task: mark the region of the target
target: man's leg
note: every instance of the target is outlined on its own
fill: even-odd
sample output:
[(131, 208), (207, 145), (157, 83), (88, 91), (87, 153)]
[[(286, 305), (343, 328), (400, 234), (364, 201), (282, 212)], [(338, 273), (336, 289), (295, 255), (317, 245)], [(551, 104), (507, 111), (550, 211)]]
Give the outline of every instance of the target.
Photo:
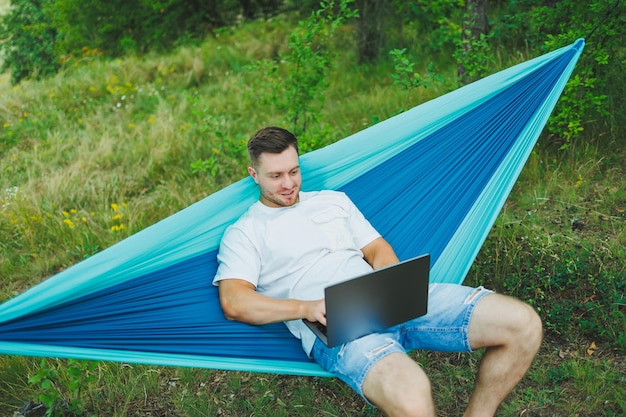
[(404, 353), (395, 352), (385, 357), (372, 366), (363, 383), (363, 392), (367, 399), (378, 407), (389, 417), (402, 416), (435, 417), (435, 409), (429, 380), (422, 368), (412, 359)]
[(493, 415), (501, 402), (526, 372), (538, 350), (542, 337), (542, 327), (540, 319), (531, 307), (517, 300), (480, 289), (451, 284), (433, 284), (430, 288), (428, 314), (393, 328), (390, 333), (369, 335), (341, 347), (330, 349), (317, 340), (313, 349), (313, 357), (324, 369), (335, 373), (360, 394), (379, 407), (389, 416), (434, 416), (434, 408), (429, 379), (419, 365), (406, 355), (405, 349), (424, 349), (438, 351), (456, 351), (460, 352), (485, 348), (486, 351), (479, 369), (476, 384), (465, 417)]
[(429, 380), (420, 366), (406, 354), (406, 350), (400, 343), (402, 329), (398, 328), (385, 333), (375, 333), (338, 347), (329, 348), (318, 339), (313, 346), (312, 357), (322, 368), (336, 374), (359, 394), (378, 407), (388, 416), (409, 416), (434, 417), (434, 407)]
[(473, 393), (464, 417), (479, 416), (492, 416), (500, 404), (522, 378), (530, 366), (540, 347), (543, 335), (542, 323), (536, 312), (528, 305), (515, 299), (500, 294), (489, 294), (478, 302), (471, 319), (469, 329), (469, 338), (472, 349), (486, 349), (480, 365)]

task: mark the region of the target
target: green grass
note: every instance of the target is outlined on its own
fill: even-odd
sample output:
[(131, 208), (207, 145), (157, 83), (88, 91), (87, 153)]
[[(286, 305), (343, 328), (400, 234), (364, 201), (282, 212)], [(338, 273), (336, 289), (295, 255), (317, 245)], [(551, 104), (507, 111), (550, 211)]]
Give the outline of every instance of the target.
[[(285, 123), (282, 113), (266, 103), (272, 93), (247, 66), (284, 50), (289, 27), (281, 17), (266, 24), (259, 22), (224, 31), (195, 47), (187, 46), (163, 56), (151, 55), (106, 61), (90, 55), (52, 79), (10, 86), (6, 74), (0, 77), (0, 298), (5, 300), (53, 274), (199, 200), (245, 175), (244, 140), (261, 126)], [(468, 283), (485, 285), (528, 301), (538, 309), (546, 326), (546, 341), (532, 369), (502, 406), (499, 416), (617, 416), (626, 414), (626, 324), (624, 303), (626, 244), (626, 154), (623, 132), (591, 132), (564, 151), (556, 151), (547, 136), (540, 140), (467, 278)], [(379, 416), (378, 411), (366, 404), (337, 379), (160, 367), (102, 362), (83, 391), (86, 411), (104, 416), (165, 415)], [(346, 47), (330, 75), (324, 108), (310, 136), (318, 136), (316, 147), (340, 139), (402, 110), (447, 92), (453, 86), (454, 68), (437, 70), (449, 81), (408, 94), (392, 84), (390, 62), (360, 67)], [(469, 396), (479, 355), (458, 355), (421, 352), (415, 356), (431, 376), (440, 416), (460, 415)], [(0, 416), (10, 415), (27, 401), (36, 401), (41, 390), (27, 382), (40, 368), (40, 359), (0, 355)], [(67, 395), (67, 361), (51, 360), (48, 365), (60, 371), (58, 390)], [(502, 67), (528, 57), (518, 52), (498, 57)], [(195, 162), (205, 160), (213, 175), (192, 170)], [(418, 57), (423, 72), (429, 57)], [(337, 38), (341, 41), (350, 34), (340, 32)]]
[[(103, 362), (99, 364), (96, 381), (90, 383), (84, 397), (89, 405), (87, 412), (105, 416), (134, 416), (157, 415), (190, 416), (223, 415), (230, 416), (254, 415), (291, 416), (381, 416), (378, 410), (367, 405), (338, 379), (210, 370), (190, 368), (167, 368)], [(626, 412), (626, 362), (623, 358), (608, 356), (600, 349), (593, 354), (545, 343), (533, 367), (500, 409), (498, 416), (574, 416), (619, 416)], [(440, 416), (460, 416), (470, 395), (480, 354), (448, 354), (424, 352), (414, 355), (430, 376)], [(26, 386), (26, 375), (37, 371), (39, 360), (20, 357), (1, 357), (0, 375), (4, 383), (0, 389), (0, 415), (9, 415), (28, 399), (34, 399), (35, 390)], [(59, 361), (58, 366), (63, 367), (65, 362)]]

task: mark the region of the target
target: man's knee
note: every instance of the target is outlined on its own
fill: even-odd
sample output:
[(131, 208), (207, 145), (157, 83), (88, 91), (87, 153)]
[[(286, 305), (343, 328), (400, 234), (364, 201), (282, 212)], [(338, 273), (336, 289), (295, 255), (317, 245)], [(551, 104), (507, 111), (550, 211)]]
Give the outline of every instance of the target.
[(520, 314), (521, 316), (519, 321), (517, 322), (518, 326), (518, 334), (520, 334), (521, 340), (526, 342), (528, 346), (536, 350), (538, 350), (542, 340), (543, 340), (543, 326), (542, 321), (538, 313), (530, 305), (520, 302), (524, 308)]
[(470, 324), (470, 339), (473, 349), (512, 343), (522, 343), (530, 349), (537, 350), (543, 337), (543, 327), (541, 319), (535, 310), (528, 304), (514, 298), (498, 294), (490, 294), (481, 299), (476, 308), (475, 313)]
[(513, 298), (505, 296), (505, 300), (508, 302), (509, 314), (508, 318), (512, 336), (513, 337), (531, 344), (540, 342), (543, 336), (543, 325), (540, 317), (534, 309), (529, 304)]
[(430, 381), (421, 367), (407, 355), (399, 353), (394, 353), (382, 359), (372, 367), (365, 379), (363, 389), (365, 396), (373, 403), (379, 407), (388, 415), (419, 416), (434, 416), (434, 406), (431, 389)]

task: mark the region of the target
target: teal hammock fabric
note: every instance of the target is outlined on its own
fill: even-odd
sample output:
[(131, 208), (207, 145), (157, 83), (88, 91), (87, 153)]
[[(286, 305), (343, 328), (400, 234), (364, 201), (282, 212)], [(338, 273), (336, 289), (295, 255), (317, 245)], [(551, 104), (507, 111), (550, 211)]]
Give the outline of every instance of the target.
[[(583, 40), (489, 76), (368, 128), (327, 147), (301, 156), (304, 190), (334, 189), (346, 192), (404, 259), (424, 253), (431, 253), (431, 282), (462, 282), (501, 209), (585, 46)], [(212, 279), (216, 266), (216, 254), (222, 232), (258, 198), (258, 190), (249, 177), (225, 188), (97, 254), (65, 270), (0, 305), (0, 352), (6, 354), (102, 360), (151, 364), (322, 376), (329, 375), (303, 354), (299, 344), (281, 324), (254, 326), (224, 320)]]

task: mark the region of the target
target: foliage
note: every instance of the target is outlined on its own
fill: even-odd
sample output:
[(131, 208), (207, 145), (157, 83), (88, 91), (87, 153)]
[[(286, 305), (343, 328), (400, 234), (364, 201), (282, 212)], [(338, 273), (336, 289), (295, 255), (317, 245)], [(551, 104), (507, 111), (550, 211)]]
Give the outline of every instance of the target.
[(99, 0), (13, 0), (14, 7), (3, 21), (0, 39), (7, 40), (4, 44), (0, 41), (0, 47), (5, 50), (3, 71), (10, 68), (14, 84), (26, 78), (39, 78), (55, 74), (61, 68), (77, 61), (105, 56), (110, 57), (168, 50), (174, 46), (199, 41), (219, 28), (234, 24), (242, 11), (248, 17), (271, 15), (282, 8), (281, 3), (276, 0), (243, 1), (233, 0), (214, 2), (179, 0), (138, 0), (130, 2), (122, 0), (103, 1)]
[(165, 50), (179, 43), (202, 38), (213, 29), (231, 24), (235, 21), (238, 2), (233, 0), (222, 2), (213, 2), (170, 0), (141, 0), (133, 2), (118, 0), (105, 2), (98, 0), (55, 0), (54, 5), (54, 24), (61, 34), (58, 47), (63, 53), (76, 57), (84, 47), (96, 48), (108, 56), (117, 56), (130, 53), (144, 53), (150, 50)]
[[(576, 334), (586, 339), (610, 344), (622, 352), (626, 352), (626, 338), (623, 332), (626, 321), (625, 299), (626, 284), (615, 273), (604, 270), (604, 265), (609, 262), (617, 262), (599, 250), (573, 249), (559, 247), (549, 250), (533, 245), (532, 241), (524, 240), (521, 247), (516, 249), (503, 247), (503, 251), (515, 250), (516, 254), (515, 258), (524, 276), (525, 284), (520, 281), (519, 275), (514, 274), (503, 277), (503, 287), (505, 292), (530, 302), (542, 315), (545, 327), (553, 334), (562, 337), (569, 334)], [(551, 259), (551, 263), (537, 262), (537, 259)]]
[(595, 0), (583, 4), (574, 0), (562, 0), (550, 6), (539, 0), (526, 0), (506, 3), (505, 14), (498, 32), (502, 40), (525, 42), (542, 53), (550, 51), (573, 42), (577, 39), (589, 37), (584, 52), (577, 65), (576, 70), (557, 106), (548, 124), (548, 131), (556, 137), (562, 148), (570, 146), (571, 142), (580, 136), (585, 129), (590, 129), (594, 136), (606, 135), (607, 132), (625, 125), (623, 115), (616, 115), (617, 119), (612, 120), (607, 117), (611, 109), (624, 108), (624, 88), (622, 67), (625, 59), (623, 43), (626, 27), (626, 14), (620, 12), (619, 3), (612, 0)]
[(298, 27), (291, 35), (289, 41), (289, 55), (280, 56), (288, 66), (288, 73), (285, 85), (285, 95), (288, 100), (285, 105), (292, 130), (297, 134), (305, 133), (310, 121), (315, 120), (318, 108), (312, 103), (323, 99), (322, 91), (328, 85), (326, 76), (334, 61), (333, 44), (333, 37), (338, 28), (347, 19), (356, 16), (355, 12), (349, 9), (348, 4), (353, 0), (341, 0), (338, 11), (336, 13), (334, 1), (321, 2), (319, 9), (313, 12), (309, 18), (299, 23)]
[(467, 84), (477, 80), (489, 74), (494, 65), (494, 57), (489, 42), (493, 34), (486, 34), (479, 31), (475, 31), (476, 22), (474, 13), (470, 11), (465, 13), (463, 28), (464, 36), (457, 40), (455, 51), (453, 55), (462, 71), (460, 71), (460, 84)]
[(198, 159), (190, 164), (193, 173), (223, 178), (227, 180), (238, 174), (227, 169), (228, 165), (225, 160), (225, 156), (236, 160), (243, 161), (247, 159), (246, 141), (242, 135), (234, 135), (229, 129), (228, 124), (224, 118), (213, 115), (208, 107), (200, 108), (201, 104), (197, 96), (189, 99), (192, 103), (192, 118), (190, 118), (190, 130), (189, 134), (201, 138), (205, 138), (212, 135), (215, 139), (214, 144), (210, 150), (210, 157), (203, 159)]
[(409, 59), (406, 53), (406, 48), (401, 49), (394, 49), (390, 51), (394, 67), (394, 71), (391, 75), (394, 84), (399, 85), (406, 93), (406, 97), (401, 111), (405, 110), (408, 103), (409, 96), (414, 89), (421, 87), (428, 88), (433, 86), (437, 82), (442, 82), (443, 78), (434, 72), (432, 63), (429, 63), (426, 74), (422, 75), (416, 71), (414, 62)]
[(288, 53), (278, 52), (277, 59), (263, 60), (251, 67), (251, 71), (263, 74), (259, 80), (265, 83), (265, 89), (269, 89), (265, 102), (272, 105), (285, 114), (285, 118), (288, 128), (301, 138), (301, 152), (311, 150), (311, 143), (303, 136), (314, 123), (319, 122), (319, 113), (324, 101), (324, 90), (328, 85), (328, 73), (333, 65), (335, 54), (333, 38), (339, 28), (346, 20), (356, 16), (356, 12), (347, 6), (354, 0), (342, 0), (336, 7), (334, 1), (320, 2), (320, 8), (316, 10), (306, 19), (299, 22), (297, 27), (289, 36)]
[(419, 0), (415, 2), (410, 2), (396, 1), (397, 7), (401, 10), (400, 14), (406, 23), (416, 27), (417, 35), (425, 41), (420, 42), (429, 54), (439, 54), (443, 51), (448, 51), (457, 44), (461, 27), (459, 20), (462, 15), (464, 2), (463, 0), (438, 0), (434, 1), (424, 0)]
[(532, 154), (525, 172), (486, 241), (473, 268), (472, 277), (482, 283), (528, 302), (538, 310), (551, 337), (569, 341), (573, 336), (598, 343), (621, 352), (626, 352), (625, 328), (626, 324), (626, 270), (624, 265), (626, 230), (626, 192), (622, 187), (614, 185), (622, 182), (624, 177), (617, 159), (623, 158), (623, 151), (614, 159), (599, 160), (595, 150), (588, 148), (582, 151), (573, 146), (564, 151), (583, 160), (595, 161), (572, 166), (553, 163), (554, 171), (543, 170), (550, 159), (548, 151), (541, 149)]
[(82, 395), (91, 383), (96, 380), (96, 371), (99, 363), (86, 361), (70, 360), (67, 362), (67, 366), (63, 367), (59, 364), (50, 364), (44, 359), (43, 359), (37, 372), (29, 378), (28, 382), (32, 385), (37, 386), (40, 393), (38, 398), (46, 407), (46, 416), (52, 416), (63, 415), (67, 412), (77, 415), (84, 415), (89, 405), (85, 400)]
[(6, 16), (0, 16), (0, 49), (4, 51), (4, 55), (0, 72), (11, 70), (11, 83), (16, 84), (28, 77), (39, 79), (56, 73), (60, 65), (55, 49), (57, 34), (56, 28), (51, 25), (45, 10), (45, 6), (50, 0), (12, 0), (12, 7)]

